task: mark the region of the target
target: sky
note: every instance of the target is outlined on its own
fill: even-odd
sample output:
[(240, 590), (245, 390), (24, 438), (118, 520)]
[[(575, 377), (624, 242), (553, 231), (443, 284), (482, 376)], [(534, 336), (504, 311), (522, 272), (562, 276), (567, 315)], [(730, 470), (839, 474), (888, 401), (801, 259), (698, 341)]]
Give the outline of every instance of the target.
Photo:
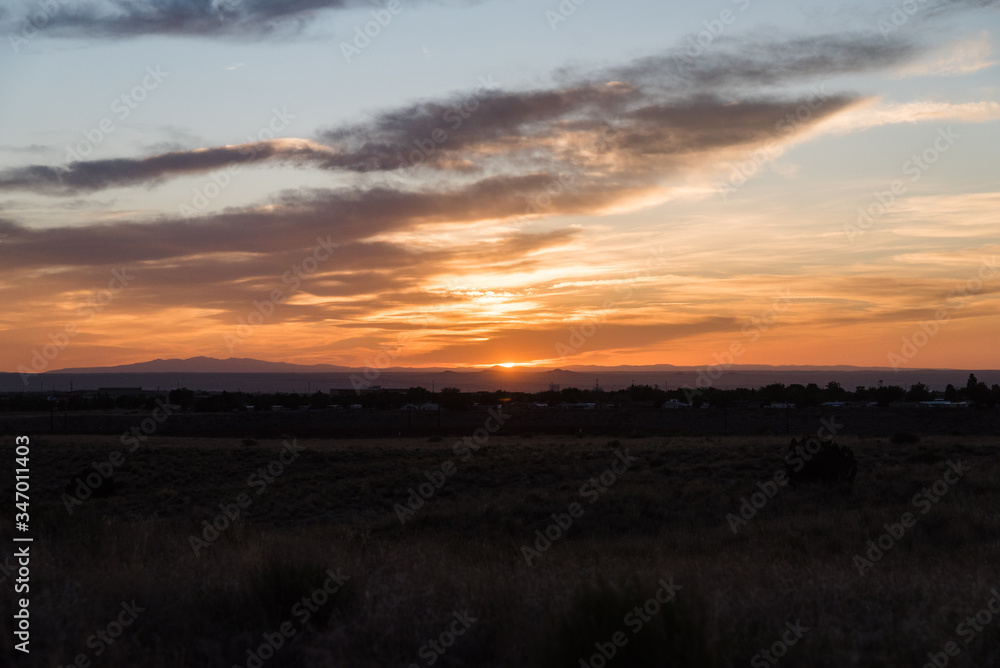
[(202, 355), (355, 366), (835, 364), (905, 368), (1000, 369), (1000, 242), (997, 149), (1000, 145), (1000, 2), (923, 0), (854, 3), (730, 0), (690, 3), (636, 0), (371, 0), (14, 0), (0, 9), (0, 299), (0, 371), (24, 373)]

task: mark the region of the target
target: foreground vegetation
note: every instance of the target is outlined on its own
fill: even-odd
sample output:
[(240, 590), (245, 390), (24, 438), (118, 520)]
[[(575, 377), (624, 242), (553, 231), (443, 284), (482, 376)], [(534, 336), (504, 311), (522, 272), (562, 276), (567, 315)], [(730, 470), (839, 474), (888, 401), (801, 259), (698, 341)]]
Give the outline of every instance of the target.
[[(1000, 618), (960, 635), (962, 621), (986, 607), (1000, 582), (1000, 469), (997, 438), (946, 436), (887, 440), (837, 438), (856, 454), (857, 474), (851, 483), (782, 485), (787, 437), (612, 439), (493, 435), (482, 443), (439, 438), (296, 442), (152, 437), (132, 452), (108, 437), (52, 436), (33, 442), (32, 654), (17, 665), (70, 666), (81, 653), (94, 666), (553, 666), (603, 665), (602, 647), (610, 666), (727, 666), (766, 665), (807, 666), (924, 666), (951, 641), (960, 651), (948, 666), (1000, 665)], [(104, 470), (113, 450), (114, 486), (84, 499), (88, 471)], [(126, 627), (113, 627), (125, 603), (142, 609)], [(12, 530), (11, 504), (0, 509), (3, 529)], [(12, 650), (11, 631), (5, 628), (3, 650)], [(11, 619), (4, 596), (4, 625)]]

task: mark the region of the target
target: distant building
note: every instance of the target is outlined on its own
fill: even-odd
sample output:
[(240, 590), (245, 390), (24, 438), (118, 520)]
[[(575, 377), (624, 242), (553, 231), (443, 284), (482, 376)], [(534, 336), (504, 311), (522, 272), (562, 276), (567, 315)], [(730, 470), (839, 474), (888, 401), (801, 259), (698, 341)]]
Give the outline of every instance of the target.
[(570, 402), (565, 402), (558, 404), (559, 408), (571, 410), (594, 410), (596, 407), (596, 403), (590, 402), (578, 402), (574, 403)]
[(549, 391), (552, 392), (559, 392), (560, 390), (560, 384), (550, 383), (549, 387)]
[(123, 396), (144, 396), (145, 393), (141, 387), (102, 387), (98, 389), (98, 395), (105, 395), (113, 399)]
[(405, 393), (407, 390), (383, 388), (381, 385), (373, 385), (368, 387), (350, 388), (331, 388), (329, 392), (331, 396), (340, 396), (359, 395), (377, 393), (385, 391), (395, 393)]

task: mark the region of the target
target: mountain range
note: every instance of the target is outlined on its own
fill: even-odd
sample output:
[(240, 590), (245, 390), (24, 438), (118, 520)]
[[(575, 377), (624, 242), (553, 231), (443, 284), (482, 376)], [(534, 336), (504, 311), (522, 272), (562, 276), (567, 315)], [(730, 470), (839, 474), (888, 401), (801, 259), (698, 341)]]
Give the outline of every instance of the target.
[[(154, 359), (150, 361), (116, 366), (68, 368), (45, 372), (49, 374), (142, 373), (347, 373), (364, 370), (360, 368), (326, 364), (307, 365), (260, 360), (249, 358), (232, 358), (222, 359), (199, 356), (191, 358)], [(568, 372), (585, 373), (613, 373), (688, 372), (706, 368), (705, 366), (680, 366), (668, 364), (620, 366), (570, 365), (563, 368), (523, 367), (505, 367), (498, 365), (484, 368), (478, 367), (458, 367), (454, 368), (438, 367), (389, 367), (383, 371), (426, 373), (450, 372), (455, 373), (502, 373), (510, 375), (517, 373), (564, 373)], [(844, 365), (824, 366), (792, 365), (730, 365), (729, 369), (733, 371), (856, 371), (881, 370), (894, 371), (889, 367), (860, 367)]]

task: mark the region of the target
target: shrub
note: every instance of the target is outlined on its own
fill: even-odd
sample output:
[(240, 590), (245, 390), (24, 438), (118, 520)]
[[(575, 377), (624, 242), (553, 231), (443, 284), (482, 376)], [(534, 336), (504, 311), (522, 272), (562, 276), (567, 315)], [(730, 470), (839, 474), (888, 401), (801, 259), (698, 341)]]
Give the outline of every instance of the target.
[(915, 434), (907, 432), (895, 432), (890, 439), (891, 443), (896, 444), (901, 444), (916, 443), (920, 441), (920, 437)]
[[(792, 484), (819, 482), (826, 484), (844, 483), (853, 481), (857, 472), (857, 463), (853, 450), (846, 446), (839, 445), (832, 441), (821, 442), (817, 437), (804, 437), (792, 439), (788, 451), (789, 455), (794, 455), (796, 459), (791, 464), (786, 460), (786, 472)], [(816, 441), (820, 443), (818, 451), (814, 452)]]

